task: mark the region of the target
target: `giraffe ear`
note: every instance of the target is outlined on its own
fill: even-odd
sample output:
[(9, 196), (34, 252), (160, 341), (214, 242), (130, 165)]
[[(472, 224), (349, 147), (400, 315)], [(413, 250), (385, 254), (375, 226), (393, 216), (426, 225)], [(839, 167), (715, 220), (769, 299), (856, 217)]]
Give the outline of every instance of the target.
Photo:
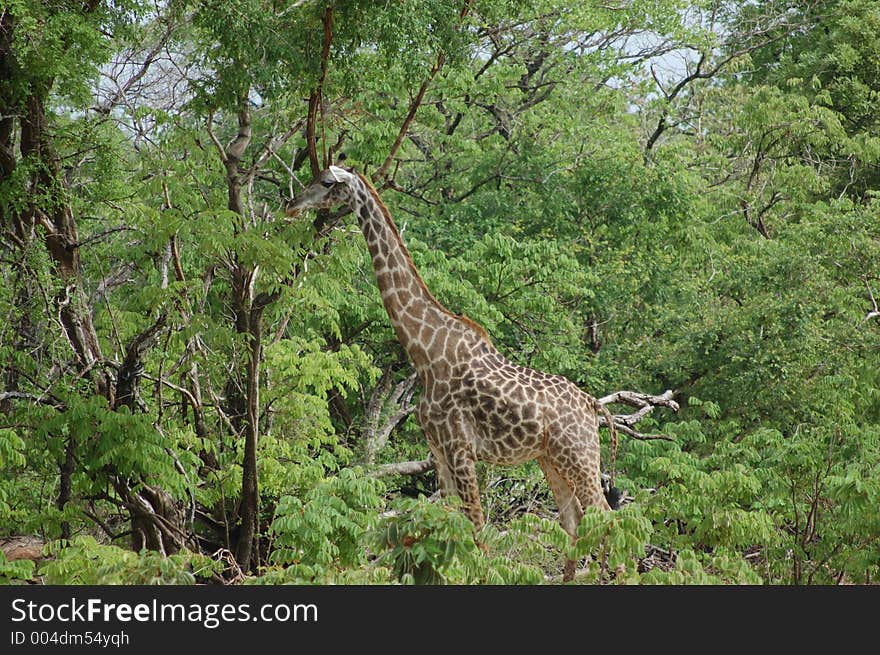
[(348, 171), (343, 168), (336, 166), (330, 166), (329, 170), (336, 182), (348, 182), (354, 177), (352, 173)]

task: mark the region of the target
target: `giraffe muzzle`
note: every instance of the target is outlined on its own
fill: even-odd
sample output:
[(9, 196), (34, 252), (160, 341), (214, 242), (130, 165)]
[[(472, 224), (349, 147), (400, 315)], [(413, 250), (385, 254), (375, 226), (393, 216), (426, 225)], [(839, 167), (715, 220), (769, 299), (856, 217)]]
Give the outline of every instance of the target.
[(286, 216), (291, 218), (299, 216), (302, 212), (301, 206), (300, 208), (295, 200), (294, 200), (287, 203), (285, 210)]

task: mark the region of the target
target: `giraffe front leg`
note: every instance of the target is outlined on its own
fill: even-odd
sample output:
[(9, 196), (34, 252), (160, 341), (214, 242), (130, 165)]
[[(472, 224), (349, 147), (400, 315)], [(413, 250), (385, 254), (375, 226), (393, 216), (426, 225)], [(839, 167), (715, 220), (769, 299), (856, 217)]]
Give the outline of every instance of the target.
[[(458, 495), (462, 502), (464, 512), (474, 525), (475, 532), (479, 532), (486, 523), (481, 503), (475, 464), (476, 460), (471, 429), (468, 424), (459, 417), (440, 424), (431, 421), (430, 409), (429, 405), (421, 405), (420, 410), (420, 419), (435, 461), (435, 466), (440, 482), (441, 495), (446, 496)], [(485, 551), (486, 547), (479, 545)]]
[(444, 452), (433, 440), (429, 439), (428, 443), (433, 457), (438, 483), (438, 491), (442, 497), (448, 497), (455, 494), (456, 490)]
[(480, 531), (485, 523), (476, 471), (475, 460), (473, 453), (465, 449), (459, 449), (447, 455), (447, 462), (451, 478), (454, 485), (455, 491), (462, 500), (464, 512), (473, 523), (476, 533)]

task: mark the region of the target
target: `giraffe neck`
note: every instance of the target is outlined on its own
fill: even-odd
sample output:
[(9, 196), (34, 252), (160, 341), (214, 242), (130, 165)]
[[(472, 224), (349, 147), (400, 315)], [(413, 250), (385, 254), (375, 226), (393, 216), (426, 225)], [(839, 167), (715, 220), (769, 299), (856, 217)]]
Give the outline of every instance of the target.
[(377, 283), (385, 308), (399, 340), (420, 373), (437, 362), (454, 363), (456, 353), (463, 352), (458, 346), (462, 342), (473, 344), (482, 341), (490, 343), (485, 331), (478, 325), (465, 317), (455, 315), (443, 306), (430, 292), (420, 276), (389, 212), (370, 183), (361, 174), (354, 180), (353, 209), (356, 213), (371, 256)]

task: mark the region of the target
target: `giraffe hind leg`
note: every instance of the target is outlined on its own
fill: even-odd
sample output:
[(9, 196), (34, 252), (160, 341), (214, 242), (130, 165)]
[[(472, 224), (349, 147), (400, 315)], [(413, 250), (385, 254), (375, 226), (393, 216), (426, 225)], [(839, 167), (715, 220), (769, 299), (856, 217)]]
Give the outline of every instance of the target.
[(583, 447), (583, 442), (579, 440), (575, 440), (555, 451), (548, 453), (547, 457), (560, 474), (574, 491), (582, 507), (595, 506), (604, 510), (611, 510), (602, 487), (598, 448), (598, 442), (595, 449)]
[[(577, 535), (577, 528), (583, 513), (581, 504), (571, 485), (558, 471), (551, 461), (546, 457), (539, 457), (537, 461), (543, 472), (556, 501), (559, 513), (559, 520), (562, 527), (570, 536), (573, 543)], [(575, 575), (576, 561), (566, 559), (563, 572), (563, 582), (571, 581)]]

